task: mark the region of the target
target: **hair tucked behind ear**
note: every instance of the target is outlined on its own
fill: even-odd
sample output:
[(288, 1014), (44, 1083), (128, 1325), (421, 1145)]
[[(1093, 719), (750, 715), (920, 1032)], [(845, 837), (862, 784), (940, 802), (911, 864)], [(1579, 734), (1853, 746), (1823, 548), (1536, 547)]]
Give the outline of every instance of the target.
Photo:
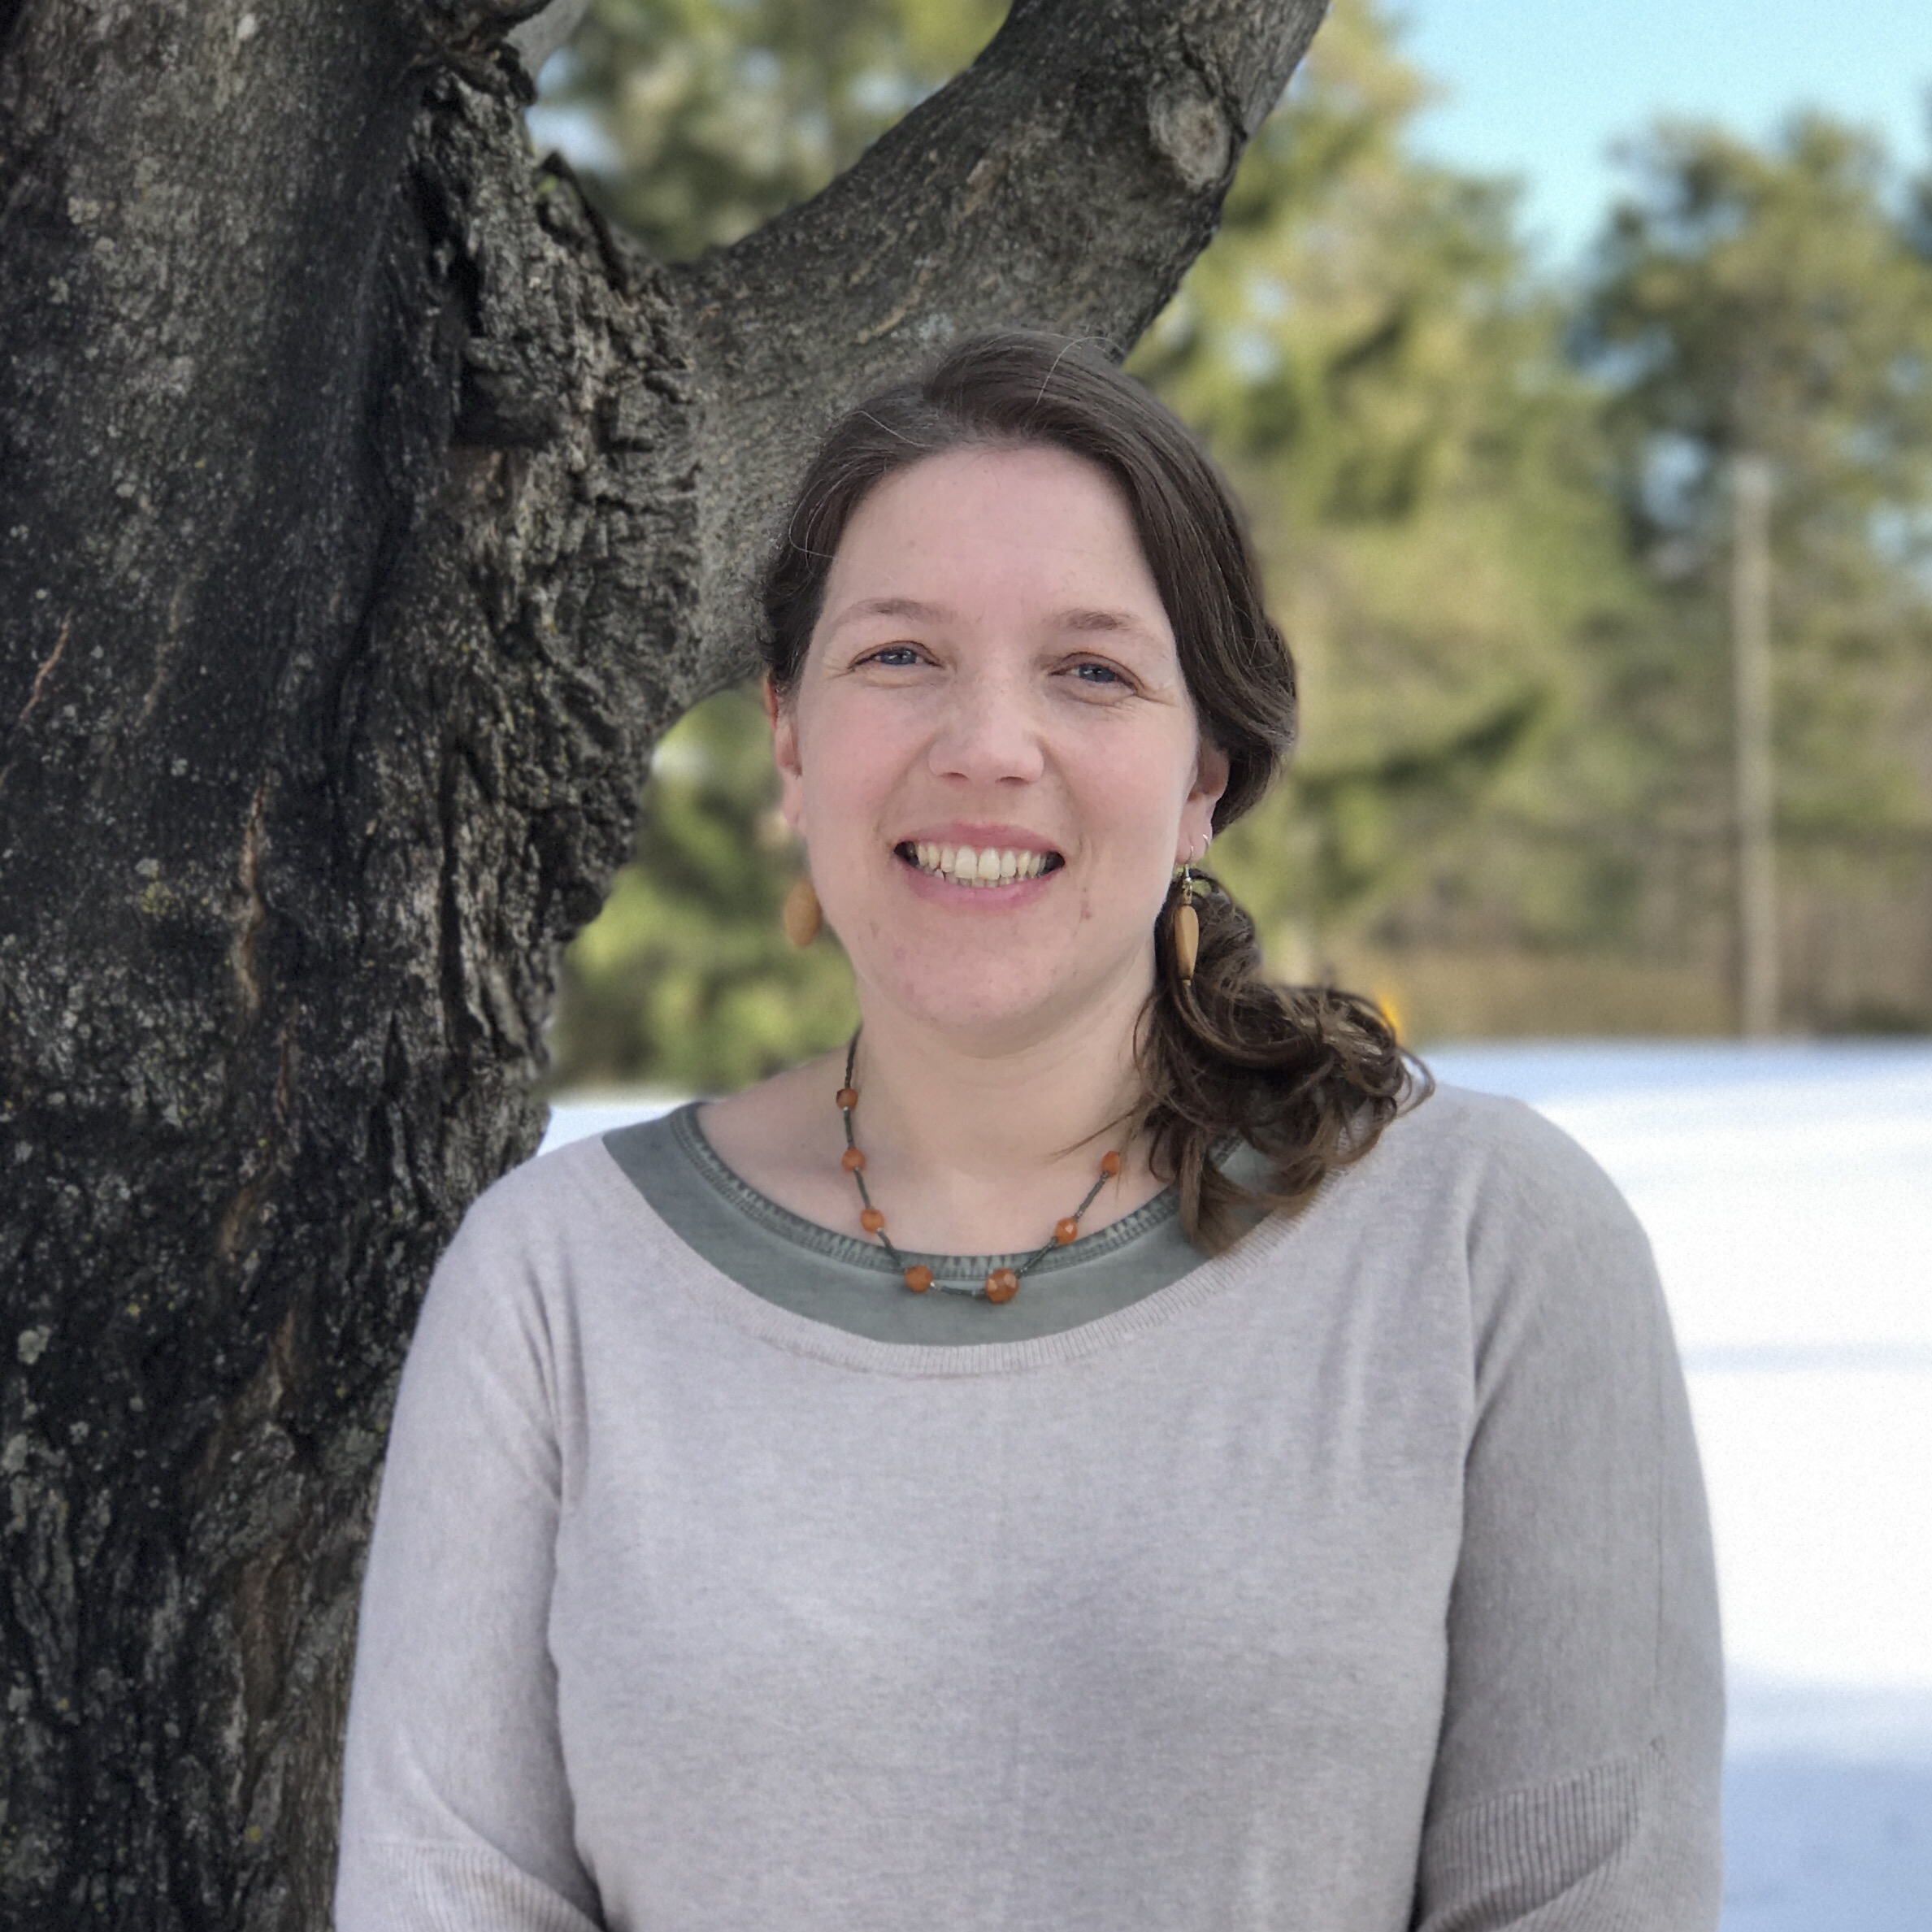
[[(763, 578), (764, 650), (771, 684), (782, 697), (795, 687), (818, 617), (831, 559), (859, 502), (884, 479), (943, 450), (967, 447), (1052, 447), (1096, 463), (1120, 487), (1167, 616), (1202, 735), (1227, 756), (1230, 778), (1213, 815), (1218, 829), (1257, 801), (1294, 744), (1297, 699), (1292, 655), (1263, 606), (1259, 574), (1239, 508), (1218, 471), (1184, 426), (1089, 342), (1011, 329), (964, 340), (919, 376), (868, 397), (833, 424), (806, 474)], [(1182, 987), (1174, 970), (1165, 914), (1157, 940), (1160, 967), (1141, 1027), (1142, 1120), (1157, 1172), (1175, 1181), (1187, 1233), (1212, 1253), (1239, 1233), (1243, 1206), (1300, 1205), (1331, 1171), (1365, 1154), (1400, 1106), (1429, 1091), (1429, 1076), (1403, 1053), (1387, 1022), (1370, 1003), (1331, 988), (1285, 988), (1266, 979), (1250, 919), (1218, 888), (1196, 898), (1201, 939), (1192, 986)], [(1230, 1135), (1242, 1136), (1274, 1164), (1271, 1190), (1256, 1196), (1222, 1175), (1211, 1156)]]

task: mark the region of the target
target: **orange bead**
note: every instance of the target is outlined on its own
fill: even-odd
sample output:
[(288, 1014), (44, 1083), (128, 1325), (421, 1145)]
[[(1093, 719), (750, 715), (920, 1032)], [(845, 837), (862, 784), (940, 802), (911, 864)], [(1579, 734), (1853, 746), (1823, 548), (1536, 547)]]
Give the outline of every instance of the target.
[(836, 1104), (840, 1110), (849, 1110), (856, 1107), (858, 1097), (857, 1091), (847, 1086), (838, 1090), (836, 1098)]
[(1010, 1300), (1017, 1293), (1019, 1283), (1018, 1274), (1013, 1269), (1001, 1268), (989, 1273), (986, 1281), (985, 1292), (988, 1300), (1001, 1305)]
[(1079, 1224), (1077, 1219), (1070, 1217), (1061, 1219), (1055, 1224), (1055, 1240), (1061, 1245), (1070, 1244), (1078, 1237)]
[(862, 1151), (855, 1146), (849, 1146), (841, 1156), (841, 1165), (844, 1170), (849, 1173), (856, 1172), (863, 1168), (866, 1164), (865, 1157)]
[(1100, 1164), (1101, 1174), (1109, 1177), (1118, 1176), (1122, 1167), (1122, 1156), (1118, 1151), (1109, 1150), (1103, 1155)]
[(866, 1232), (877, 1234), (884, 1230), (885, 1224), (885, 1218), (881, 1211), (875, 1207), (867, 1207), (862, 1213), (860, 1218), (861, 1226)]
[(905, 1270), (904, 1279), (906, 1287), (914, 1293), (923, 1294), (933, 1286), (934, 1278), (931, 1270), (921, 1265), (914, 1265)]

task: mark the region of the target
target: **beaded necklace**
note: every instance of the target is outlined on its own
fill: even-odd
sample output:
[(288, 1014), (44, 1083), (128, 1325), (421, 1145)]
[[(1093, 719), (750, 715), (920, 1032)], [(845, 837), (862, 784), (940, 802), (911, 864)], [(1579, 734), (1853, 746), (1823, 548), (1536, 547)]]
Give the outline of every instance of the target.
[(1110, 1149), (1101, 1157), (1099, 1174), (1073, 1213), (1057, 1222), (1053, 1235), (1016, 1268), (998, 1268), (988, 1272), (982, 1284), (938, 1283), (930, 1269), (922, 1264), (909, 1264), (887, 1234), (884, 1213), (873, 1204), (864, 1178), (865, 1157), (855, 1142), (853, 1122), (859, 1095), (853, 1083), (857, 1034), (855, 1031), (848, 1048), (844, 1079), (836, 1101), (842, 1115), (846, 1146), (840, 1164), (853, 1178), (862, 1204), (860, 1226), (876, 1240), (901, 1270), (906, 1288), (921, 1295), (936, 1287), (943, 1292), (980, 1297), (998, 1305), (1009, 1301), (1017, 1294), (1020, 1279), (1057, 1246), (1067, 1245), (1078, 1238), (1079, 1221), (1109, 1179), (1118, 1177), (1122, 1166), (1121, 1152)]

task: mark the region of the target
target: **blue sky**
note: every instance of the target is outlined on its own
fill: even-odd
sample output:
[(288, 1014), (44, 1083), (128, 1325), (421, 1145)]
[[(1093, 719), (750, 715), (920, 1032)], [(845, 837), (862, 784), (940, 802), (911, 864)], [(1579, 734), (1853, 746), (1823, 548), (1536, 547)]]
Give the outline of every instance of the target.
[(1415, 145), (1419, 150), (1478, 171), (1514, 174), (1524, 179), (1526, 228), (1543, 241), (1552, 265), (1570, 261), (1594, 232), (1620, 180), (1607, 155), (1611, 143), (1664, 114), (1717, 120), (1754, 139), (1766, 139), (1791, 107), (1804, 102), (1882, 131), (1898, 158), (1917, 170), (1932, 159), (1925, 100), (1932, 83), (1932, 5), (1925, 0), (1396, 0), (1409, 57), (1444, 85), (1447, 97), (1420, 121)]

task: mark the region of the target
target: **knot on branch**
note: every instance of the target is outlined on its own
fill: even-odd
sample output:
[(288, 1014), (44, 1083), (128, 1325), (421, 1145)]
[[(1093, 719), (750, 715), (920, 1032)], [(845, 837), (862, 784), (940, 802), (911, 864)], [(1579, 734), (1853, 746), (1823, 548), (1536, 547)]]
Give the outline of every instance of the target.
[(1191, 193), (1201, 193), (1222, 182), (1232, 158), (1234, 142), (1226, 116), (1200, 77), (1188, 69), (1157, 80), (1149, 98), (1148, 128), (1154, 145)]

